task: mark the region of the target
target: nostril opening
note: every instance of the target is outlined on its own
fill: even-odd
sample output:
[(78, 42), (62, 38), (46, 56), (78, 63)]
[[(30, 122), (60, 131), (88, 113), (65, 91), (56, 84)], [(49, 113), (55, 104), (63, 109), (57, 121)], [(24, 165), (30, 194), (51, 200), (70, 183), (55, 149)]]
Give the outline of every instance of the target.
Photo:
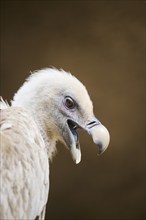
[(87, 124), (88, 129), (90, 129), (95, 126), (99, 125), (101, 123), (98, 121), (93, 121)]
[(93, 121), (87, 124), (87, 126), (88, 126), (92, 125), (96, 123), (96, 121)]

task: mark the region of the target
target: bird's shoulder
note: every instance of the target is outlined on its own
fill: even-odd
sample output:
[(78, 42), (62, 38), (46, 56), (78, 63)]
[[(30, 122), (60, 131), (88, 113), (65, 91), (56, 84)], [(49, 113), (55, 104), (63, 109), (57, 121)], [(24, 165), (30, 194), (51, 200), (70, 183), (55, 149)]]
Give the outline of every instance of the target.
[(47, 201), (49, 186), (49, 166), (48, 161), (47, 150), (44, 142), (40, 132), (34, 120), (25, 109), (18, 107), (9, 107), (1, 109), (0, 116), (0, 124), (1, 146), (0, 150), (1, 156), (1, 164), (0, 168), (1, 178), (1, 186), (0, 216), (4, 219), (15, 219), (16, 217), (20, 219), (35, 219), (36, 216), (40, 214), (43, 208)]

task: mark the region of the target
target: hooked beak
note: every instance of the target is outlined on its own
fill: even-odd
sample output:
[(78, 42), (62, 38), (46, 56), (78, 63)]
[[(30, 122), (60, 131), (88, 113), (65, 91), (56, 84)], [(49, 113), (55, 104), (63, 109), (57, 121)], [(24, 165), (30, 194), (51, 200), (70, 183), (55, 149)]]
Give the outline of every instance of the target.
[(109, 144), (110, 140), (110, 136), (108, 131), (106, 127), (99, 122), (95, 117), (94, 120), (93, 120), (86, 125), (86, 129), (89, 134), (90, 135), (91, 135), (94, 142), (94, 143), (98, 145), (98, 153), (99, 155), (103, 153), (107, 148)]
[(96, 118), (92, 118), (92, 120), (84, 126), (82, 126), (75, 122), (69, 119), (67, 120), (66, 125), (63, 130), (63, 136), (64, 140), (70, 151), (73, 159), (77, 165), (81, 160), (81, 154), (80, 145), (77, 132), (76, 131), (77, 128), (82, 128), (85, 130), (91, 135), (94, 142), (94, 143), (98, 145), (98, 153), (99, 155), (105, 151), (109, 144), (110, 138), (109, 132), (108, 131), (105, 126), (102, 125)]

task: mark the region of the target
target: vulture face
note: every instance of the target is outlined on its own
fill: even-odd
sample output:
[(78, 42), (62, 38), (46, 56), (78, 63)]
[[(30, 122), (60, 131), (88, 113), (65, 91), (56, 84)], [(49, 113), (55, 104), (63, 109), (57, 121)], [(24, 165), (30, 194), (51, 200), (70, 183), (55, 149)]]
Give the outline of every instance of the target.
[(93, 113), (93, 106), (89, 96), (86, 89), (85, 88), (80, 82), (79, 86), (77, 82), (74, 84), (71, 89), (67, 88), (66, 90), (62, 91), (60, 91), (59, 96), (59, 100), (61, 100), (56, 102), (60, 105), (55, 107), (58, 109), (56, 116), (57, 121), (57, 125), (59, 129), (60, 136), (60, 140), (68, 147), (71, 153), (72, 157), (76, 164), (80, 162), (81, 158), (81, 153), (79, 140), (78, 136), (77, 129), (80, 128), (84, 129), (86, 131), (92, 136), (94, 143), (98, 145), (98, 154), (100, 154), (104, 152), (107, 147), (109, 143), (110, 138), (108, 130), (97, 120)]

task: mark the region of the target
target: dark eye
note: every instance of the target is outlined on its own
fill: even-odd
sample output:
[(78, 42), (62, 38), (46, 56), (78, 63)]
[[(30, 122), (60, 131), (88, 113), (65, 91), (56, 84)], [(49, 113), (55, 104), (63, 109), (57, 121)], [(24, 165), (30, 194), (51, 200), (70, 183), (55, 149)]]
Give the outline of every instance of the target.
[(75, 107), (75, 104), (72, 98), (70, 97), (66, 97), (65, 100), (65, 104), (67, 108), (72, 109)]

